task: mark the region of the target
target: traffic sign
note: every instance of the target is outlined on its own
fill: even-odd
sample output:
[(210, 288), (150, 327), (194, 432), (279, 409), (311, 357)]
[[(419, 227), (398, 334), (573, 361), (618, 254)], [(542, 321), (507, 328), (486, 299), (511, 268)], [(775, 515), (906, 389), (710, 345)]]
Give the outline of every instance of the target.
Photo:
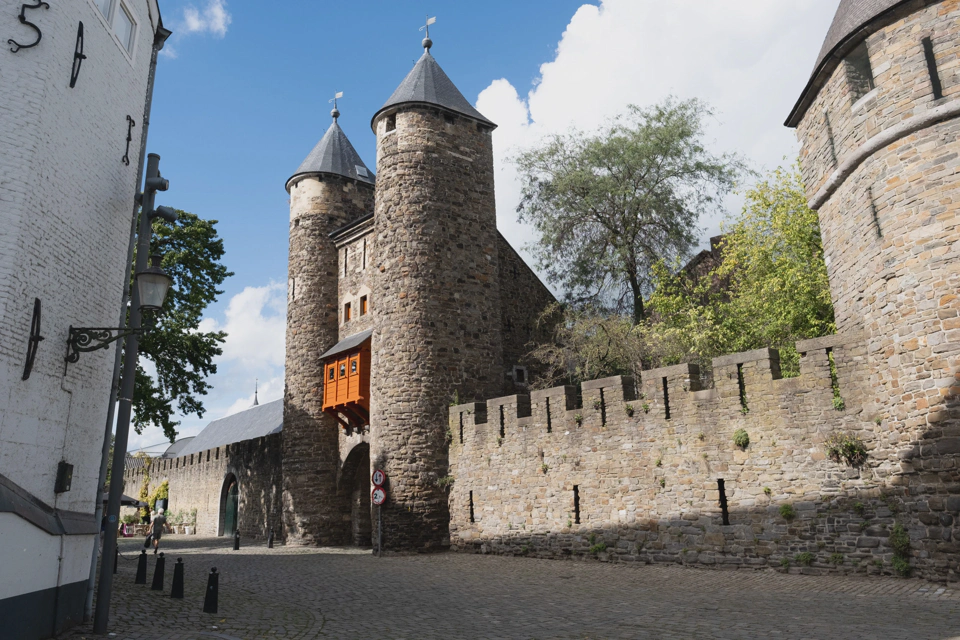
[(372, 479), (374, 486), (382, 486), (386, 480), (386, 476), (385, 472), (377, 468), (373, 473)]
[(382, 486), (377, 486), (373, 489), (371, 498), (373, 504), (379, 506), (384, 504), (386, 500), (387, 496), (386, 490)]

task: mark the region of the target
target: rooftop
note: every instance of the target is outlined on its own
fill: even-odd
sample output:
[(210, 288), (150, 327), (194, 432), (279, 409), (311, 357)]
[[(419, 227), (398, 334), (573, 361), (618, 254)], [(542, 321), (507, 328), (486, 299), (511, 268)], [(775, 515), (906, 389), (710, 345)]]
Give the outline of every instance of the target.
[(425, 47), (424, 53), (410, 72), (371, 120), (371, 128), (381, 113), (393, 107), (406, 104), (427, 104), (441, 107), (445, 109), (471, 118), (492, 127), (497, 126), (486, 118), (467, 101), (430, 53), (429, 47)]
[(179, 452), (179, 457), (226, 445), (266, 436), (281, 432), (283, 424), (283, 399), (252, 407), (246, 410), (211, 422)]
[(339, 112), (335, 110), (334, 120), (322, 138), (287, 182), (286, 187), (289, 192), (292, 181), (299, 176), (320, 174), (324, 173), (338, 175), (369, 184), (374, 184), (375, 178), (374, 174), (364, 163), (337, 122), (337, 116)]

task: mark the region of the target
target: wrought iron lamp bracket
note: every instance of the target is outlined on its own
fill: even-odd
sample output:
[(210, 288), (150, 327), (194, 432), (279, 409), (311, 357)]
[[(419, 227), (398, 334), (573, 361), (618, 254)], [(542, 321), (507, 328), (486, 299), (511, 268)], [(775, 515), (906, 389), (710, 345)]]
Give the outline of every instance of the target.
[(36, 32), (36, 40), (30, 44), (21, 44), (12, 39), (8, 39), (7, 43), (11, 45), (10, 50), (15, 53), (22, 49), (26, 49), (34, 47), (38, 45), (42, 38), (42, 31), (34, 24), (26, 19), (26, 9), (49, 9), (49, 4), (40, 0), (35, 0), (36, 4), (23, 3), (18, 17), (21, 24), (30, 28)]
[(79, 359), (81, 353), (105, 349), (114, 342), (133, 334), (139, 334), (141, 330), (135, 330), (124, 328), (77, 328), (70, 326), (67, 344), (67, 355), (65, 359), (67, 363), (76, 363)]

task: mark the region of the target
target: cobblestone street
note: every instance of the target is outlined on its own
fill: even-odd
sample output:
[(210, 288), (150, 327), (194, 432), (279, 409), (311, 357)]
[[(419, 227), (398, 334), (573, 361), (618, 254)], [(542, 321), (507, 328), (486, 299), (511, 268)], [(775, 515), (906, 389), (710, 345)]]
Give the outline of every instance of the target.
[[(457, 554), (376, 558), (361, 550), (247, 546), (235, 553), (227, 539), (168, 536), (163, 541), (168, 556), (164, 593), (150, 591), (155, 557), (149, 554), (147, 586), (134, 584), (139, 539), (122, 540), (120, 570), (116, 578), (111, 630), (119, 640), (297, 638), (392, 639), (507, 638), (530, 639), (565, 638), (908, 638), (912, 640), (960, 638), (960, 592), (917, 580), (790, 575), (773, 572), (717, 571), (658, 565), (635, 566)], [(215, 565), (220, 575), (219, 614), (202, 614), (206, 574)], [(171, 599), (172, 566), (180, 556), (186, 565), (185, 599)], [(93, 639), (88, 625), (60, 637), (68, 640)]]

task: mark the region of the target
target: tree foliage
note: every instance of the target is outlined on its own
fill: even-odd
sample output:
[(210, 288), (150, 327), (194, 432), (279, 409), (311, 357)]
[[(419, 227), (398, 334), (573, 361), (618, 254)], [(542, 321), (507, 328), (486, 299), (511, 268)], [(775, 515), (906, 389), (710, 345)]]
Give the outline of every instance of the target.
[(835, 326), (817, 214), (808, 208), (798, 169), (776, 170), (746, 192), (744, 210), (726, 225), (719, 265), (702, 277), (662, 260), (651, 266), (653, 290), (646, 302), (650, 313), (643, 323), (631, 328), (629, 320), (617, 314), (599, 314), (570, 309), (563, 311), (551, 343), (538, 345), (529, 355), (544, 373), (536, 384), (546, 386), (559, 383), (562, 369), (570, 382), (687, 362), (698, 364), (708, 374), (714, 356), (765, 347), (779, 348), (784, 375), (797, 375), (799, 358), (794, 345), (795, 341), (834, 333)]
[[(145, 331), (140, 339), (140, 354), (135, 381), (134, 426), (138, 434), (148, 425), (160, 426), (171, 442), (175, 439), (178, 422), (173, 420), (174, 413), (203, 415), (205, 411), (202, 399), (210, 387), (205, 378), (218, 370), (212, 359), (221, 354), (226, 333), (221, 331), (201, 332), (200, 325), (204, 311), (223, 291), (218, 287), (232, 274), (220, 262), (224, 254), (224, 245), (215, 228), (216, 220), (203, 220), (191, 213), (178, 210), (179, 220), (171, 225), (159, 219), (154, 221), (151, 253), (163, 255), (162, 268), (173, 277), (174, 282), (161, 312), (144, 314)], [(143, 357), (154, 365), (155, 375), (149, 375), (143, 365)]]
[(720, 197), (731, 188), (743, 165), (736, 157), (711, 155), (703, 146), (703, 120), (713, 112), (699, 100), (677, 101), (670, 99), (647, 110), (631, 105), (627, 113), (614, 119), (605, 129), (592, 136), (577, 131), (554, 136), (515, 157), (522, 183), (522, 196), (518, 211), (520, 220), (532, 223), (541, 240), (532, 249), (548, 280), (567, 291), (567, 302), (613, 312), (627, 312), (637, 325), (645, 316), (643, 298), (651, 289), (651, 267), (659, 261), (685, 259), (695, 244), (699, 216), (718, 205)]

